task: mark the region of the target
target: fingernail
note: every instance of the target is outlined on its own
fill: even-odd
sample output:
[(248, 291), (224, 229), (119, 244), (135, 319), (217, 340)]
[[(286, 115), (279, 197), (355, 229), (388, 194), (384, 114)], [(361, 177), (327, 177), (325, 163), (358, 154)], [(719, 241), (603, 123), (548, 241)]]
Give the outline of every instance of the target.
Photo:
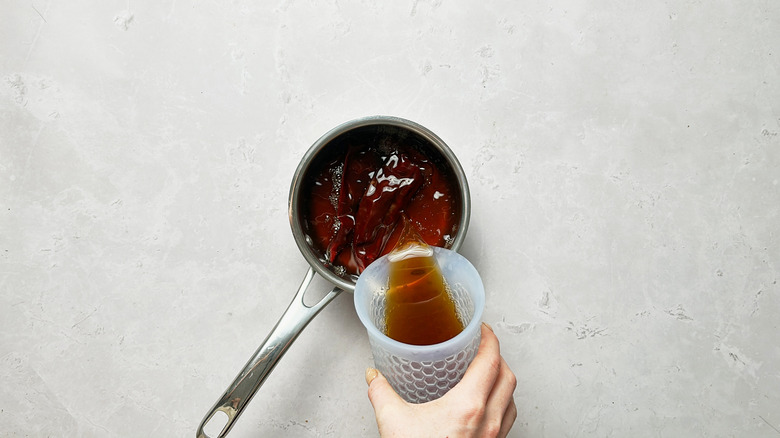
[(493, 329), (488, 323), (484, 322), (482, 324), (492, 332), (493, 330)]
[(365, 376), (366, 383), (370, 386), (371, 382), (378, 376), (378, 371), (375, 369), (370, 367), (366, 369)]

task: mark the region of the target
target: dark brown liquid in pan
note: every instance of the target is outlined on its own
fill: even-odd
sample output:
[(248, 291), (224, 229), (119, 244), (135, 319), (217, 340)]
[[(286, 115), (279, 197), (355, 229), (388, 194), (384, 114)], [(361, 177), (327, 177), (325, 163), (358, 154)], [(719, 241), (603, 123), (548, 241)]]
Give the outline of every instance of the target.
[(304, 229), (314, 249), (320, 254), (323, 263), (334, 268), (339, 275), (355, 278), (369, 263), (394, 248), (403, 228), (400, 218), (404, 216), (413, 224), (427, 244), (448, 248), (456, 235), (462, 206), (456, 179), (437, 151), (433, 150), (427, 140), (409, 131), (392, 127), (368, 126), (355, 129), (333, 140), (321, 153), (322, 157), (305, 175), (304, 191)]

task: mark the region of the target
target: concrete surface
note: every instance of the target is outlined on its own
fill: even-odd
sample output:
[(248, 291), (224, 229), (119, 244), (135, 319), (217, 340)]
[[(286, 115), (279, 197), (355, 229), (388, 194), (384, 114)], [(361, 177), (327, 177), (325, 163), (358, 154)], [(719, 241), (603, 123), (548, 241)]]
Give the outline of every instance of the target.
[[(432, 129), (450, 145), (467, 171), (473, 198), (472, 225), (462, 252), (480, 269), (487, 288), (486, 320), (497, 329), (504, 356), (520, 380), (515, 396), (520, 413), (510, 437), (780, 437), (780, 344), (778, 340), (780, 231), (780, 4), (771, 1), (587, 2), (344, 1), (202, 2), (137, 1), (4, 2), (0, 19), (0, 430), (5, 437), (192, 437), (199, 422), (280, 317), (308, 268), (292, 239), (286, 212), (290, 179), (301, 156), (318, 137), (341, 122), (374, 113), (405, 117)], [(302, 334), (241, 417), (230, 437), (340, 437), (377, 436), (362, 374), (372, 357), (348, 293), (329, 305)], [(312, 294), (327, 287), (321, 279)]]

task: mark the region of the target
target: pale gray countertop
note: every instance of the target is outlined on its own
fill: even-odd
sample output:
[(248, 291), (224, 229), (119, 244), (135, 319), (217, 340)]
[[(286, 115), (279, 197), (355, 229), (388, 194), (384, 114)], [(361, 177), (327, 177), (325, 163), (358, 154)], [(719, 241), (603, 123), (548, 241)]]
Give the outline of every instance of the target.
[[(664, 2), (369, 1), (181, 2), (136, 1), (121, 2), (5, 2), (0, 22), (0, 436), (192, 437), (199, 422), (283, 313), (308, 268), (293, 240), (287, 217), (287, 195), (295, 166), (312, 143), (332, 127), (356, 117), (377, 114), (401, 116), (428, 127), (450, 145), (466, 171), (472, 191), (472, 222), (462, 252), (479, 268), (488, 293), (484, 318), (498, 332), (503, 354), (520, 381), (516, 393), (519, 416), (510, 437), (780, 437), (780, 344), (778, 340), (780, 235), (780, 3), (768, 1)], [(375, 437), (376, 428), (363, 377), (372, 355), (348, 293), (329, 305), (300, 336), (238, 422), (230, 437)]]

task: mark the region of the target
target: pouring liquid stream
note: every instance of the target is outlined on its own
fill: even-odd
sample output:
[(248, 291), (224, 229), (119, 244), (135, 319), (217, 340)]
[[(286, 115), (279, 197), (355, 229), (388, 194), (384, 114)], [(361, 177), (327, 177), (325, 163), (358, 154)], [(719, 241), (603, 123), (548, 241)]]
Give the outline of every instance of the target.
[(404, 228), (398, 243), (388, 256), (389, 264), (389, 281), (386, 299), (385, 327), (387, 336), (400, 342), (415, 345), (431, 345), (443, 342), (457, 336), (465, 327), (459, 318), (455, 304), (449, 292), (446, 282), (430, 247), (420, 236), (409, 221), (404, 221)]

